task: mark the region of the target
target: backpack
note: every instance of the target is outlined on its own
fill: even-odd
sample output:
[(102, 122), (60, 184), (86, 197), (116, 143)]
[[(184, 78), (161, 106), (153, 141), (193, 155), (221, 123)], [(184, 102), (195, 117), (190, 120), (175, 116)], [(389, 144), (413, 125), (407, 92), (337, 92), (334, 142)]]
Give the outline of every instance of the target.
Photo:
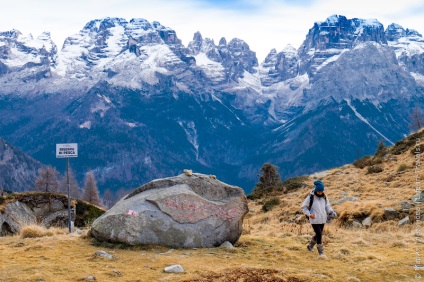
[[(310, 194), (310, 201), (308, 209), (310, 212), (314, 199), (314, 194)], [(324, 197), (327, 204), (327, 199), (326, 195)], [(308, 220), (309, 220), (309, 216), (307, 215), (305, 215)]]

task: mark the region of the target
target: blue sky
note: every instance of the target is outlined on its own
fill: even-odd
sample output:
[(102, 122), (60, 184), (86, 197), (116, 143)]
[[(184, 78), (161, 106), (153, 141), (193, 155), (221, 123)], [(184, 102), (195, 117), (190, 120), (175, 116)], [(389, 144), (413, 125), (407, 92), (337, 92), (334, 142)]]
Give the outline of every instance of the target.
[(299, 1), (293, 0), (171, 0), (86, 0), (12, 0), (2, 4), (2, 11), (0, 19), (0, 31), (16, 29), (25, 34), (32, 33), (34, 38), (44, 31), (50, 31), (53, 39), (60, 49), (66, 37), (76, 33), (90, 20), (107, 17), (120, 17), (129, 20), (133, 18), (144, 18), (151, 22), (156, 20), (176, 31), (179, 38), (187, 45), (192, 39), (195, 32), (200, 31), (203, 37), (212, 38), (217, 43), (221, 37), (225, 37), (228, 41), (235, 37), (245, 40), (256, 54), (261, 62), (273, 47), (279, 52), (289, 43), (297, 48), (301, 45), (308, 31), (316, 21), (323, 21), (329, 16), (335, 14), (344, 15), (348, 18), (376, 18), (385, 26), (395, 22), (405, 27), (412, 28), (424, 34), (424, 0), (383, 0), (303, 0)]

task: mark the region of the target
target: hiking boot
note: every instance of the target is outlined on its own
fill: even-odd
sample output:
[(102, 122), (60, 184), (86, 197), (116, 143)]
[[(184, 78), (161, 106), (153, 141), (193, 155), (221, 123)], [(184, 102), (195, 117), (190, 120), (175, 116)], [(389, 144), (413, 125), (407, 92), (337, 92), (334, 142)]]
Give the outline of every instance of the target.
[(307, 243), (307, 248), (310, 252), (314, 252), (314, 247), (316, 243), (316, 241), (312, 238), (308, 244)]
[(317, 244), (317, 247), (319, 255), (322, 256), (324, 255), (324, 251), (323, 246), (322, 244)]

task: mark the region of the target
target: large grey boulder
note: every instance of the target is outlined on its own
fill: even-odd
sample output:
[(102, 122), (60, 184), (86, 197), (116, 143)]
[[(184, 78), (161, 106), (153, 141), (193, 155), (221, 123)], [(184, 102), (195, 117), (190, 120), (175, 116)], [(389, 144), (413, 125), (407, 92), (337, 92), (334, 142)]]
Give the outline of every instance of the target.
[(91, 233), (97, 240), (124, 243), (132, 245), (143, 244), (155, 244), (178, 248), (209, 247), (216, 247), (227, 241), (233, 244), (237, 241), (242, 232), (242, 222), (245, 215), (248, 211), (246, 196), (241, 188), (228, 185), (208, 175), (194, 173), (190, 176), (183, 174), (173, 177), (155, 180), (136, 189), (131, 193), (123, 198), (114, 206), (104, 214), (93, 222)]

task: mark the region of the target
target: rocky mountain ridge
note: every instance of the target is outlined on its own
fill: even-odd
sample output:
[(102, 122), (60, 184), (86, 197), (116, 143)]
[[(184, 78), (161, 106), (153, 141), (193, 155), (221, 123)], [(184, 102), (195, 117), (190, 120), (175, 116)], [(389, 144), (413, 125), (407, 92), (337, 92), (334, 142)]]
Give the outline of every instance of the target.
[(358, 149), (364, 154), (374, 151), (379, 138), (390, 144), (408, 134), (408, 114), (414, 106), (423, 104), (424, 78), (424, 40), (418, 32), (392, 23), (386, 30), (378, 20), (350, 19), (336, 15), (313, 25), (299, 49), (289, 46), (280, 53), (273, 49), (263, 63), (259, 64), (255, 54), (243, 40), (222, 38), (217, 45), (197, 32), (187, 47), (182, 45), (175, 31), (156, 22), (151, 23), (142, 19), (105, 18), (89, 22), (78, 34), (68, 37), (60, 52), (46, 33), (36, 39), (13, 31), (0, 33), (0, 118), (0, 134), (45, 163), (56, 164), (51, 147), (58, 142), (79, 142), (82, 151), (75, 163), (81, 172), (93, 168), (102, 185), (115, 187), (126, 186), (135, 187), (152, 179), (177, 174), (185, 168), (192, 168), (200, 172), (218, 174), (224, 181), (240, 186), (249, 191), (263, 162), (270, 161), (279, 165), (286, 176), (298, 175), (350, 162), (357, 156)]

